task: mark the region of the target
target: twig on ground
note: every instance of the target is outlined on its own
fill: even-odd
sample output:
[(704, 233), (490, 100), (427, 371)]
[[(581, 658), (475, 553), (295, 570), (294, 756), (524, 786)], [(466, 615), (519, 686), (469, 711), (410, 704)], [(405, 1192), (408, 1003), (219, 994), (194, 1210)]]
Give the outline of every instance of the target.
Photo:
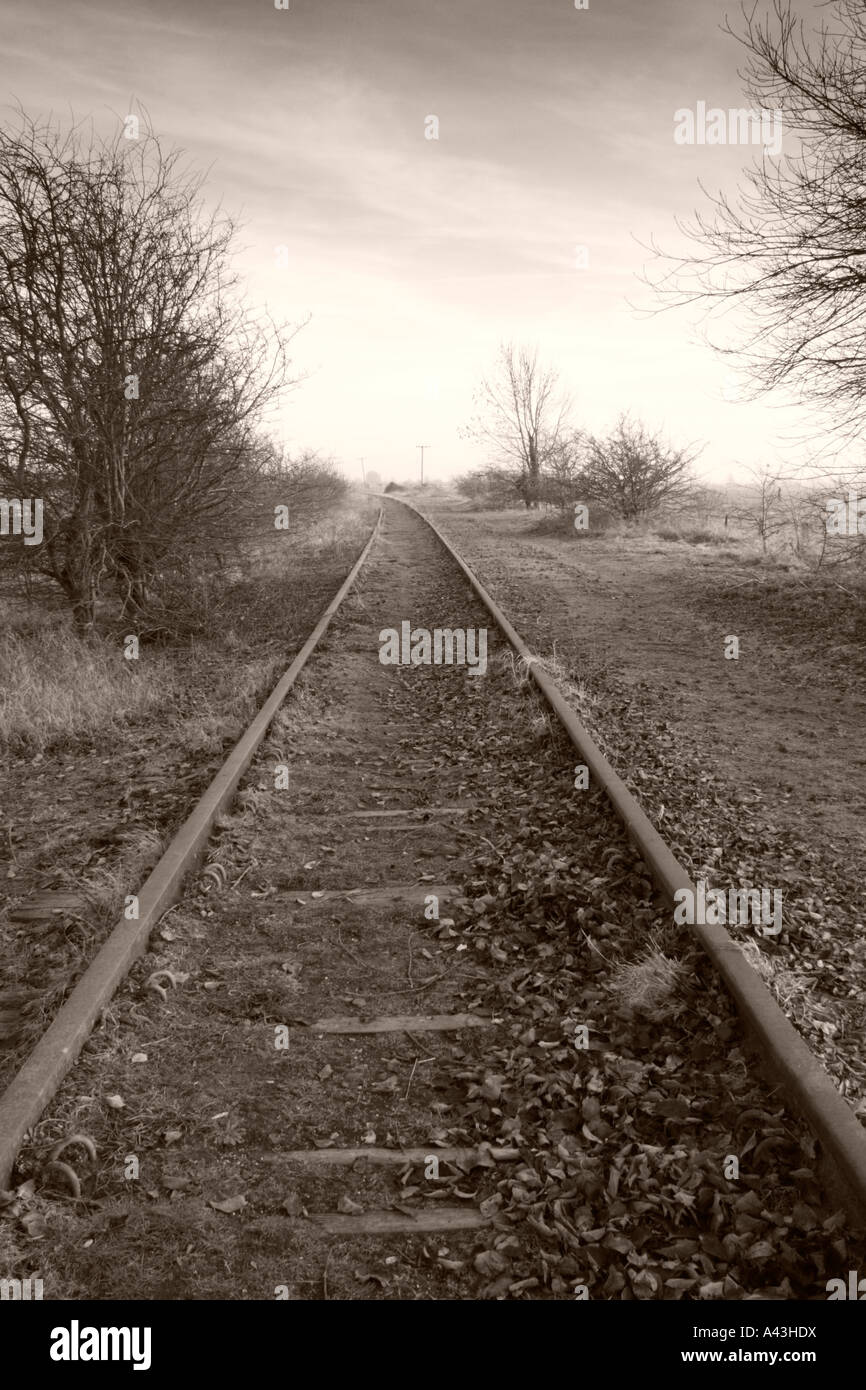
[(338, 937), (338, 944), (345, 954), (357, 965), (363, 968), (363, 964), (357, 956), (347, 947), (343, 941), (341, 933), (341, 929), (338, 924), (338, 929), (337, 933)]
[(420, 985), (409, 988), (388, 990), (387, 993), (393, 995), (403, 995), (407, 993), (411, 993), (422, 992), (446, 977), (447, 971), (437, 975)]
[[(407, 1030), (404, 1030), (405, 1036), (423, 1053), (427, 1055), (419, 1060), (429, 1060), (434, 1059), (438, 1055), (430, 1051), (425, 1044), (421, 1043), (415, 1035)], [(416, 1064), (419, 1059), (416, 1057)]]
[(413, 1063), (413, 1064), (404, 1098), (404, 1101), (408, 1101), (408, 1099), (412, 1083), (418, 1063), (417, 1057)]

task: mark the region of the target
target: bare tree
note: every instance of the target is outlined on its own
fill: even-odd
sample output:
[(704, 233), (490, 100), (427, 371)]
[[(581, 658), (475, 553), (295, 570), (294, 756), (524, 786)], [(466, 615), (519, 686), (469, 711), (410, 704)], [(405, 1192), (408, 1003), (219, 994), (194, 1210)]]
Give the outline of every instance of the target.
[(477, 414), (464, 432), (471, 438), (485, 441), (494, 448), (494, 463), (516, 471), (518, 492), (527, 508), (537, 504), (540, 491), (540, 477), (543, 464), (562, 434), (570, 401), (559, 391), (557, 371), (539, 365), (537, 352), (503, 342), (500, 346), (495, 373), (482, 382), (476, 397)]
[(588, 491), (587, 460), (587, 442), (584, 434), (576, 431), (563, 431), (548, 447), (542, 470), (541, 495), (545, 502), (563, 511), (568, 510)]
[(811, 36), (788, 0), (774, 0), (770, 14), (759, 18), (756, 5), (743, 6), (743, 31), (727, 30), (749, 54), (743, 75), (751, 105), (780, 113), (788, 151), (778, 163), (766, 156), (748, 171), (745, 186), (732, 201), (723, 195), (708, 198), (711, 208), (680, 228), (695, 244), (694, 253), (681, 257), (662, 256), (650, 278), (665, 303), (703, 301), (710, 310), (740, 302), (752, 313), (752, 328), (744, 342), (715, 343), (725, 351), (738, 351), (759, 392), (786, 383), (803, 398), (827, 408), (838, 432), (847, 439), (860, 436), (866, 416), (866, 336), (863, 325), (866, 302), (866, 245), (863, 216), (866, 193), (866, 9), (861, 0), (832, 0), (829, 16)]
[(763, 553), (767, 553), (769, 542), (773, 535), (784, 529), (788, 523), (781, 484), (782, 475), (765, 467), (761, 469), (750, 469), (755, 482), (748, 500), (732, 509), (730, 514), (754, 531), (760, 539)]
[(590, 499), (604, 503), (612, 512), (630, 521), (654, 510), (662, 504), (684, 498), (692, 487), (690, 469), (699, 453), (692, 447), (673, 449), (641, 424), (622, 414), (611, 433), (605, 438), (587, 437), (586, 482)]
[(267, 463), (261, 472), (262, 487), (259, 492), (266, 498), (267, 525), (273, 527), (273, 507), (280, 505), (287, 505), (292, 524), (308, 525), (321, 519), (347, 491), (348, 482), (333, 458), (324, 458), (314, 451), (308, 450), (292, 455), (277, 447), (273, 447)]
[(828, 569), (851, 565), (862, 566), (866, 558), (866, 533), (861, 529), (860, 506), (864, 496), (862, 480), (852, 487), (850, 476), (838, 475), (827, 487), (811, 491), (807, 500), (820, 532), (820, 549), (815, 567), (819, 569), (826, 564)]
[(0, 135), (0, 489), (45, 500), (45, 539), (32, 562), (62, 586), (80, 628), (93, 626), (96, 597), (106, 580), (118, 587), (127, 611), (141, 611), (148, 599), (148, 587), (168, 555), (203, 535), (215, 519), (229, 511), (248, 473), (249, 453), (264, 409), (287, 380), (289, 331), (257, 319), (234, 293), (238, 282), (228, 267), (235, 227), (227, 217), (203, 214), (200, 195), (203, 178), (182, 168), (180, 151), (165, 152), (146, 124), (140, 138), (100, 140), (80, 125), (65, 133), (53, 122), (39, 124), (20, 111), (17, 128)]

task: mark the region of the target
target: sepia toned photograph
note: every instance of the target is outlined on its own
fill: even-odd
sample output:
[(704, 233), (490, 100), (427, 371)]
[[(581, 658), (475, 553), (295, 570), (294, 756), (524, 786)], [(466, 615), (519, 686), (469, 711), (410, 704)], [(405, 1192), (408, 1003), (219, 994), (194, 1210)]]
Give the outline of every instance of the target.
[(0, 1297), (4, 1325), (50, 1377), (98, 1362), (153, 1374), (230, 1366), (189, 1336), (218, 1305), (224, 1336), (267, 1354), (304, 1326), (282, 1303), (572, 1303), (566, 1327), (627, 1372), (705, 1363), (830, 1365), (860, 1343), (833, 1303), (866, 1295), (866, 0), (70, 0), (60, 6), (0, 0)]

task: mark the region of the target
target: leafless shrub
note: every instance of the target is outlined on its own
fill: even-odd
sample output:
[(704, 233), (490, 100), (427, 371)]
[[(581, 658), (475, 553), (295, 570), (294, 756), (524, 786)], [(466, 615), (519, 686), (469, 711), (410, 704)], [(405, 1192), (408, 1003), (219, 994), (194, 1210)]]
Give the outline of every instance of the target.
[(182, 167), (180, 151), (165, 151), (143, 117), (141, 138), (101, 140), (80, 125), (66, 132), (55, 122), (38, 123), (19, 110), (16, 127), (0, 134), (0, 494), (44, 499), (44, 542), (20, 551), (20, 561), (45, 573), (62, 588), (80, 629), (92, 629), (99, 592), (114, 585), (127, 613), (143, 612), (158, 571), (191, 544), (204, 546), (244, 493), (263, 411), (288, 381), (287, 346), (294, 332), (255, 317), (238, 296), (229, 263), (235, 228), (230, 218), (202, 211), (202, 177)]

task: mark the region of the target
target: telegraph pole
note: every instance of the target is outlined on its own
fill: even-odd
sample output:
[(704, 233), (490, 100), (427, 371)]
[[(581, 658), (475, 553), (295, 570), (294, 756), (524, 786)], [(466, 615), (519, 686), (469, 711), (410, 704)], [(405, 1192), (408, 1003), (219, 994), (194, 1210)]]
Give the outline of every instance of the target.
[(362, 473), (362, 479), (364, 487), (366, 488), (365, 460), (364, 458), (360, 458), (360, 461)]
[(416, 446), (421, 452), (421, 486), (424, 487), (424, 450), (431, 447), (429, 444), (420, 444)]

